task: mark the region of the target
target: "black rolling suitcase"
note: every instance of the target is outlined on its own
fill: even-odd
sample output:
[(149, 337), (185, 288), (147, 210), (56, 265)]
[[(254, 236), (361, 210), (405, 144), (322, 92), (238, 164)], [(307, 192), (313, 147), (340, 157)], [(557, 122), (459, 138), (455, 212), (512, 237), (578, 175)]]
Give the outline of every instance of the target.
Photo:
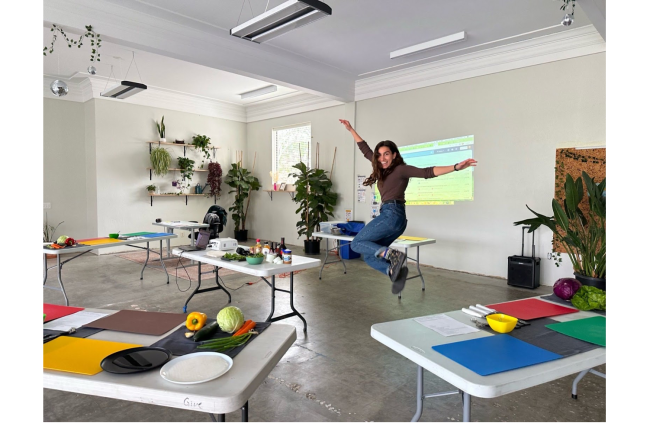
[(534, 230), (532, 234), (532, 257), (524, 256), (524, 230), (531, 228), (529, 227), (522, 227), (522, 252), (520, 256), (508, 256), (508, 263), (507, 284), (513, 286), (522, 287), (532, 289), (539, 287), (540, 283), (540, 258), (535, 256)]

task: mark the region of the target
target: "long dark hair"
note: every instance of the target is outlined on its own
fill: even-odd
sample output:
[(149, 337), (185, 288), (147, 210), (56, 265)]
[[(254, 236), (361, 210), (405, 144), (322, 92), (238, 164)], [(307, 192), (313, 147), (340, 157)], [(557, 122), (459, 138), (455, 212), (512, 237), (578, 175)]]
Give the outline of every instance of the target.
[[(385, 179), (397, 166), (405, 164), (405, 163), (395, 143), (389, 140), (385, 140), (378, 143), (375, 148), (372, 160), (372, 167), (373, 169), (371, 174), (363, 183), (364, 186), (370, 186), (376, 182), (377, 182), (380, 187)], [(391, 163), (391, 164), (387, 169), (383, 169), (379, 161), (379, 149), (384, 146), (388, 147), (392, 153), (396, 153), (396, 156)]]

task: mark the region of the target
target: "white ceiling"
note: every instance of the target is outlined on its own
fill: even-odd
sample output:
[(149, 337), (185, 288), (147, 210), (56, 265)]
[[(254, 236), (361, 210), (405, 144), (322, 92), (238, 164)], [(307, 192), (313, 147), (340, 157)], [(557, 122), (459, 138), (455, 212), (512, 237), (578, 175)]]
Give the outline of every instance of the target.
[[(111, 62), (117, 72), (126, 72), (133, 50), (144, 84), (238, 104), (246, 104), (292, 93), (296, 90), (343, 101), (354, 100), (355, 83), (366, 78), (552, 34), (556, 34), (593, 24), (604, 38), (605, 0), (578, 0), (573, 26), (566, 27), (559, 25), (564, 13), (560, 8), (562, 1), (555, 0), (324, 0), (333, 10), (332, 15), (260, 45), (230, 36), (229, 29), (279, 4), (285, 0), (93, 0), (49, 0), (43, 4), (46, 29), (53, 23), (64, 25), (70, 30), (90, 24), (105, 37), (101, 49), (103, 62), (97, 67), (101, 75), (109, 75)], [(67, 75), (86, 69), (89, 55), (77, 49), (69, 49), (59, 40), (53, 57), (44, 57), (44, 73)], [(466, 31), (467, 40), (411, 56), (390, 60), (391, 51), (452, 34)], [(270, 83), (280, 84), (278, 93), (242, 101), (237, 94), (265, 86)], [(61, 70), (57, 73), (55, 59), (57, 53), (61, 54)], [(44, 30), (44, 45), (49, 45), (51, 32)], [(139, 81), (132, 68), (127, 79)]]

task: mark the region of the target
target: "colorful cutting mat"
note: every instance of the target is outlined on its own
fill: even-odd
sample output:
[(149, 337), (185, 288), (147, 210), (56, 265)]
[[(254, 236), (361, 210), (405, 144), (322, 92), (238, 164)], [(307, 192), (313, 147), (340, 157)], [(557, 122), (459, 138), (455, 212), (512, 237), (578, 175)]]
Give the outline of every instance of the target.
[(480, 375), (485, 376), (550, 361), (561, 358), (562, 356), (537, 347), (505, 334), (434, 346), (432, 349), (474, 372)]
[(85, 245), (100, 245), (114, 243), (123, 242), (122, 240), (110, 238), (95, 238), (91, 239), (77, 240), (78, 243), (82, 243)]
[(550, 329), (571, 337), (595, 344), (605, 347), (606, 345), (606, 318), (601, 316), (596, 316), (594, 317), (546, 325), (546, 327)]
[(168, 332), (185, 321), (187, 316), (184, 314), (153, 312), (129, 310), (122, 310), (113, 314), (89, 323), (84, 327), (90, 327), (125, 332), (159, 336)]
[(427, 239), (427, 238), (418, 237), (408, 236), (400, 236), (397, 238), (402, 240), (419, 241), (423, 241)]
[(488, 308), (494, 309), (502, 313), (524, 320), (530, 320), (540, 318), (560, 315), (578, 312), (577, 309), (562, 306), (558, 305), (534, 298), (528, 299), (487, 305)]
[(142, 236), (151, 234), (154, 232), (134, 232), (136, 233), (132, 233), (122, 234), (119, 236), (123, 237), (127, 237)]
[(148, 238), (153, 238), (158, 237), (171, 235), (169, 233), (165, 233), (161, 232), (162, 233), (151, 233), (143, 235), (141, 236)]
[(118, 351), (141, 346), (142, 345), (112, 342), (108, 341), (61, 336), (43, 345), (43, 369), (62, 371), (89, 375), (93, 375), (102, 371), (100, 364), (105, 357)]
[(76, 313), (76, 312), (84, 310), (84, 308), (73, 307), (58, 305), (43, 303), (43, 312), (46, 316), (43, 322), (48, 322), (55, 319)]

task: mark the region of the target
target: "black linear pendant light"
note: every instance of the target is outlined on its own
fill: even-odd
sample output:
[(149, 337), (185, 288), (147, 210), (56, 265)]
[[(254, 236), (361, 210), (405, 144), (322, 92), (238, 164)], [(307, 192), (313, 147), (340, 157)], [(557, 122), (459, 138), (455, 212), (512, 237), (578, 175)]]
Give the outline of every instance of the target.
[(259, 43), (266, 41), (286, 33), (292, 30), (310, 23), (332, 14), (332, 9), (326, 4), (317, 0), (289, 0), (231, 29), (230, 34), (237, 37)]

